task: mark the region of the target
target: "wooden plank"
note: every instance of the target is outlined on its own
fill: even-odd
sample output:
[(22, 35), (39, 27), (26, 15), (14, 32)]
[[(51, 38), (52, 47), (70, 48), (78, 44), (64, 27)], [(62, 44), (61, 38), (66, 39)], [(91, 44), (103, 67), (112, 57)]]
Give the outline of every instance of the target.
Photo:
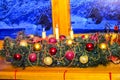
[(3, 48), (3, 45), (4, 41), (2, 40), (0, 40), (0, 50), (4, 49)]
[(55, 30), (56, 24), (58, 24), (59, 30), (59, 34), (62, 35), (60, 34), (68, 36), (69, 35), (70, 23), (70, 4), (69, 0), (52, 0), (52, 15), (53, 27), (53, 31), (55, 35)]
[(12, 64), (6, 64), (4, 61), (4, 64), (0, 65), (1, 67), (4, 66), (4, 68), (0, 69), (0, 79), (14, 79), (15, 77), (15, 70), (17, 70), (16, 75), (16, 79), (29, 80), (34, 80), (32, 79), (37, 80), (64, 80), (65, 77), (65, 80), (96, 80), (94, 79), (101, 80), (110, 80), (109, 78), (109, 74), (111, 71), (111, 74), (112, 80), (120, 80), (120, 64), (114, 65), (116, 64), (110, 63), (109, 65), (105, 66), (99, 65), (101, 66), (89, 68), (78, 68), (62, 67), (37, 67), (39, 66), (28, 67), (24, 70), (21, 69), (23, 68), (14, 68), (14, 67), (10, 65)]

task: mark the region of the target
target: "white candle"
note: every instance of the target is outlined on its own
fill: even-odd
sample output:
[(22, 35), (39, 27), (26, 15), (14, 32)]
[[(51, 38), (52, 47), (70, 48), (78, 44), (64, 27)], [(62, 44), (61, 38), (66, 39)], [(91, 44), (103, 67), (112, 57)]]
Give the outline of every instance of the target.
[(58, 24), (56, 24), (55, 32), (56, 36), (56, 39), (59, 40), (59, 33)]
[(71, 26), (70, 34), (70, 38), (73, 39), (74, 39), (74, 34)]
[(45, 28), (43, 28), (42, 37), (44, 40), (46, 37), (46, 33)]

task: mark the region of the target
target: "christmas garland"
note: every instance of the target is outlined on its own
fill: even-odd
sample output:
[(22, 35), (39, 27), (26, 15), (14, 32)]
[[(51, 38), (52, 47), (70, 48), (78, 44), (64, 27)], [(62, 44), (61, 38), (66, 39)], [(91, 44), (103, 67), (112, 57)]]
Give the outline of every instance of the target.
[(120, 63), (120, 40), (119, 38), (120, 34), (118, 33), (99, 33), (89, 34), (85, 35), (85, 34), (79, 36), (73, 39), (70, 39), (70, 38), (63, 35), (60, 35), (60, 36), (59, 40), (55, 40), (57, 39), (52, 35), (51, 35), (44, 39), (39, 36), (31, 35), (28, 36), (23, 33), (25, 32), (19, 32), (15, 40), (8, 37), (7, 36), (4, 40), (3, 48), (0, 52), (0, 55), (5, 57), (7, 59), (5, 60), (11, 63), (11, 64), (17, 67), (23, 67), (23, 69), (28, 66), (32, 66), (51, 67), (77, 67), (82, 68), (89, 67), (93, 67), (103, 64), (101, 65), (106, 65), (110, 62), (112, 62), (116, 64)]

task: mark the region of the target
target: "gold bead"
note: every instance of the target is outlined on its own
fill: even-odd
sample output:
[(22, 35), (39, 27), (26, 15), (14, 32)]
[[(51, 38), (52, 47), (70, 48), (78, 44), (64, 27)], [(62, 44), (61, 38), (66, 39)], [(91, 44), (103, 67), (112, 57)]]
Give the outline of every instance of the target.
[(20, 46), (28, 47), (27, 46), (28, 44), (26, 40), (21, 40), (20, 42)]

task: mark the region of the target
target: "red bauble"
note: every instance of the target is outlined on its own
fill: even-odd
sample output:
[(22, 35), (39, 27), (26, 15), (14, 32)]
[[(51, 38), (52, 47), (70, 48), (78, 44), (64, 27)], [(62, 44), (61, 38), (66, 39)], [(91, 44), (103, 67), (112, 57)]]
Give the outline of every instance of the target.
[(58, 43), (57, 42), (56, 38), (52, 37), (50, 38), (49, 39), (49, 43), (52, 44)]
[(118, 31), (119, 29), (119, 27), (118, 26), (114, 26), (114, 31)]
[(74, 52), (72, 51), (67, 51), (65, 55), (66, 59), (69, 60), (73, 60), (73, 59), (75, 56)]
[(64, 35), (60, 35), (59, 39), (60, 37), (60, 40), (65, 40), (66, 38), (66, 36)]
[(92, 51), (94, 48), (94, 44), (92, 43), (87, 43), (86, 46), (86, 50), (88, 51)]
[(55, 55), (57, 51), (58, 50), (54, 47), (52, 47), (49, 49), (49, 53), (52, 55)]
[(84, 39), (85, 37), (85, 35), (82, 35), (81, 38)]
[(21, 54), (17, 53), (18, 54), (14, 54), (14, 59), (17, 60), (21, 60), (22, 57)]
[(36, 53), (33, 53), (29, 54), (29, 59), (31, 62), (35, 62), (37, 60), (37, 56)]

